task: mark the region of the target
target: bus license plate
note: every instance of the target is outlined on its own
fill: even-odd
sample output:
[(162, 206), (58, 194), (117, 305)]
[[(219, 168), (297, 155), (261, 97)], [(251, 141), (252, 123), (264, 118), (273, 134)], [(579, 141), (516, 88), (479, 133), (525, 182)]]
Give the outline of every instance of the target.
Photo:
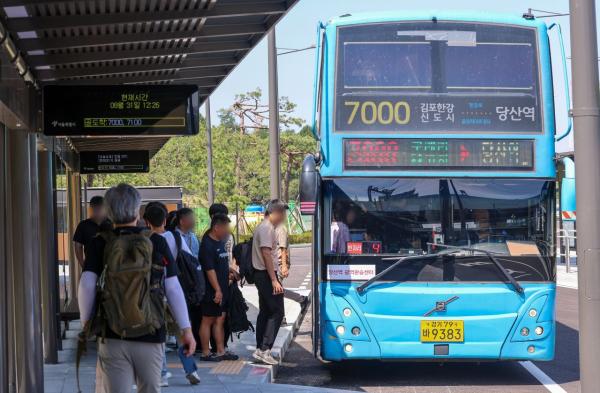
[(464, 342), (464, 320), (422, 320), (420, 324), (420, 342)]

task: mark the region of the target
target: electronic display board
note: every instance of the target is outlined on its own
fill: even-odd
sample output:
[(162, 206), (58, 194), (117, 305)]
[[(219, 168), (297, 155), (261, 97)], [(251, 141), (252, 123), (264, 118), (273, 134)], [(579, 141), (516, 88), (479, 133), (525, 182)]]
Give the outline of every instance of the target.
[(149, 171), (149, 152), (145, 150), (133, 150), (129, 151), (84, 151), (80, 153), (80, 174), (86, 174), (117, 173), (140, 173)]
[(434, 21), (396, 22), (343, 26), (337, 29), (334, 117), (334, 131), (341, 132), (480, 132), (541, 133), (543, 125), (536, 29), (527, 27), (466, 22)]
[(197, 87), (192, 85), (143, 85), (85, 86), (69, 86), (52, 85), (44, 87), (43, 100), (44, 134), (54, 136), (87, 136), (158, 135), (192, 135), (198, 133), (198, 100)]
[(339, 130), (350, 131), (397, 131), (479, 131), (484, 130), (524, 132), (535, 132), (541, 129), (539, 110), (534, 97), (528, 96), (518, 96), (469, 97), (452, 95), (394, 96), (377, 95), (361, 96), (343, 96), (338, 100), (336, 114), (336, 123)]
[(530, 171), (534, 169), (534, 140), (480, 139), (413, 139), (379, 138), (377, 139), (344, 139), (344, 169), (349, 170), (467, 170), (492, 171)]

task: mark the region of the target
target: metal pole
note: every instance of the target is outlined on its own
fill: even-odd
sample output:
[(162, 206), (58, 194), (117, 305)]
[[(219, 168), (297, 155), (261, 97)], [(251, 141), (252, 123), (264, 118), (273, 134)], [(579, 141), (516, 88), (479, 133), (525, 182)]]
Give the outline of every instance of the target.
[(208, 185), (208, 202), (211, 206), (214, 202), (214, 175), (212, 157), (213, 159), (212, 144), (211, 114), (210, 111), (210, 97), (207, 97), (205, 102), (206, 118), (206, 125), (207, 147), (207, 163)]
[(38, 392), (43, 393), (44, 389), (43, 380), (43, 361), (40, 349), (42, 345), (41, 332), (41, 316), (39, 290), (39, 259), (36, 255), (40, 250), (32, 245), (37, 239), (35, 232), (39, 229), (33, 225), (37, 220), (32, 202), (37, 199), (36, 186), (31, 183), (32, 172), (37, 177), (37, 163), (35, 155), (35, 144), (31, 141), (36, 137), (23, 132), (10, 130), (9, 134), (10, 192), (11, 203), (10, 222), (12, 234), (12, 269), (14, 312), (16, 392), (21, 393)]
[(576, 159), (576, 189), (578, 225), (578, 240), (577, 244), (579, 293), (579, 337), (580, 359), (581, 393), (597, 392), (600, 382), (598, 367), (600, 363), (600, 337), (597, 333), (600, 322), (600, 178), (598, 171), (600, 164), (600, 110), (599, 81), (598, 75), (595, 0), (570, 0), (570, 26), (572, 59), (573, 99), (574, 139)]
[(42, 150), (39, 154), (38, 168), (39, 184), (40, 231), (41, 239), (40, 238), (42, 278), (41, 282), (42, 290), (42, 313), (44, 348), (44, 358), (46, 363), (53, 364), (58, 363), (58, 351), (57, 306), (57, 294), (55, 287), (58, 280), (57, 267), (56, 238), (54, 216), (53, 168), (53, 161), (52, 152)]
[(9, 327), (11, 319), (10, 312), (8, 304), (11, 297), (7, 288), (10, 275), (8, 264), (9, 256), (7, 241), (10, 230), (10, 226), (6, 219), (7, 213), (7, 194), (8, 187), (6, 187), (7, 176), (7, 166), (8, 164), (6, 142), (6, 128), (0, 123), (0, 226), (0, 257), (5, 262), (0, 264), (0, 296), (7, 301), (0, 302), (0, 391), (9, 392), (10, 380), (9, 363), (11, 358), (10, 354), (13, 340), (9, 338)]
[(281, 179), (280, 172), (280, 159), (279, 154), (280, 150), (279, 137), (279, 110), (277, 60), (276, 45), (275, 28), (272, 28), (268, 35), (268, 62), (269, 84), (269, 142), (270, 164), (270, 195), (271, 199), (280, 198), (280, 194), (281, 188), (280, 183)]

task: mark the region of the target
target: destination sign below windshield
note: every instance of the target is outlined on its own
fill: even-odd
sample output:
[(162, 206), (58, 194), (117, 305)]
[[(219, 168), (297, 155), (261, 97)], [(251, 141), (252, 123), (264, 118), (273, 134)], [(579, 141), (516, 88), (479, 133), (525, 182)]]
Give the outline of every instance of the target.
[(528, 95), (510, 95), (479, 97), (445, 94), (429, 94), (416, 96), (354, 95), (338, 96), (336, 104), (336, 121), (335, 128), (337, 132), (352, 131), (390, 131), (397, 132), (432, 131), (449, 132), (474, 131), (537, 132), (541, 131), (541, 119), (535, 97)]
[(346, 170), (442, 170), (529, 171), (534, 169), (534, 142), (530, 140), (480, 139), (415, 139), (380, 138), (376, 139), (344, 139), (344, 166)]

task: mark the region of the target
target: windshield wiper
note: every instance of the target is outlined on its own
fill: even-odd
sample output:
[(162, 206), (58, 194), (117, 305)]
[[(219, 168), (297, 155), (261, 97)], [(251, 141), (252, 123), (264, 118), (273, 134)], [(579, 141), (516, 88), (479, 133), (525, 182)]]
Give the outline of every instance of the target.
[(378, 280), (403, 263), (415, 260), (419, 260), (426, 259), (436, 258), (440, 256), (449, 255), (457, 252), (460, 250), (450, 250), (432, 254), (418, 255), (402, 257), (395, 262), (384, 270), (377, 274), (373, 277), (357, 287), (357, 292), (361, 293), (369, 286), (374, 282)]
[(484, 250), (479, 249), (472, 247), (464, 247), (456, 246), (441, 244), (427, 243), (430, 245), (450, 249), (458, 251), (462, 250), (464, 251), (479, 252), (485, 254), (512, 285), (517, 292), (521, 294), (525, 291), (518, 282), (503, 266), (497, 259), (494, 253)]

